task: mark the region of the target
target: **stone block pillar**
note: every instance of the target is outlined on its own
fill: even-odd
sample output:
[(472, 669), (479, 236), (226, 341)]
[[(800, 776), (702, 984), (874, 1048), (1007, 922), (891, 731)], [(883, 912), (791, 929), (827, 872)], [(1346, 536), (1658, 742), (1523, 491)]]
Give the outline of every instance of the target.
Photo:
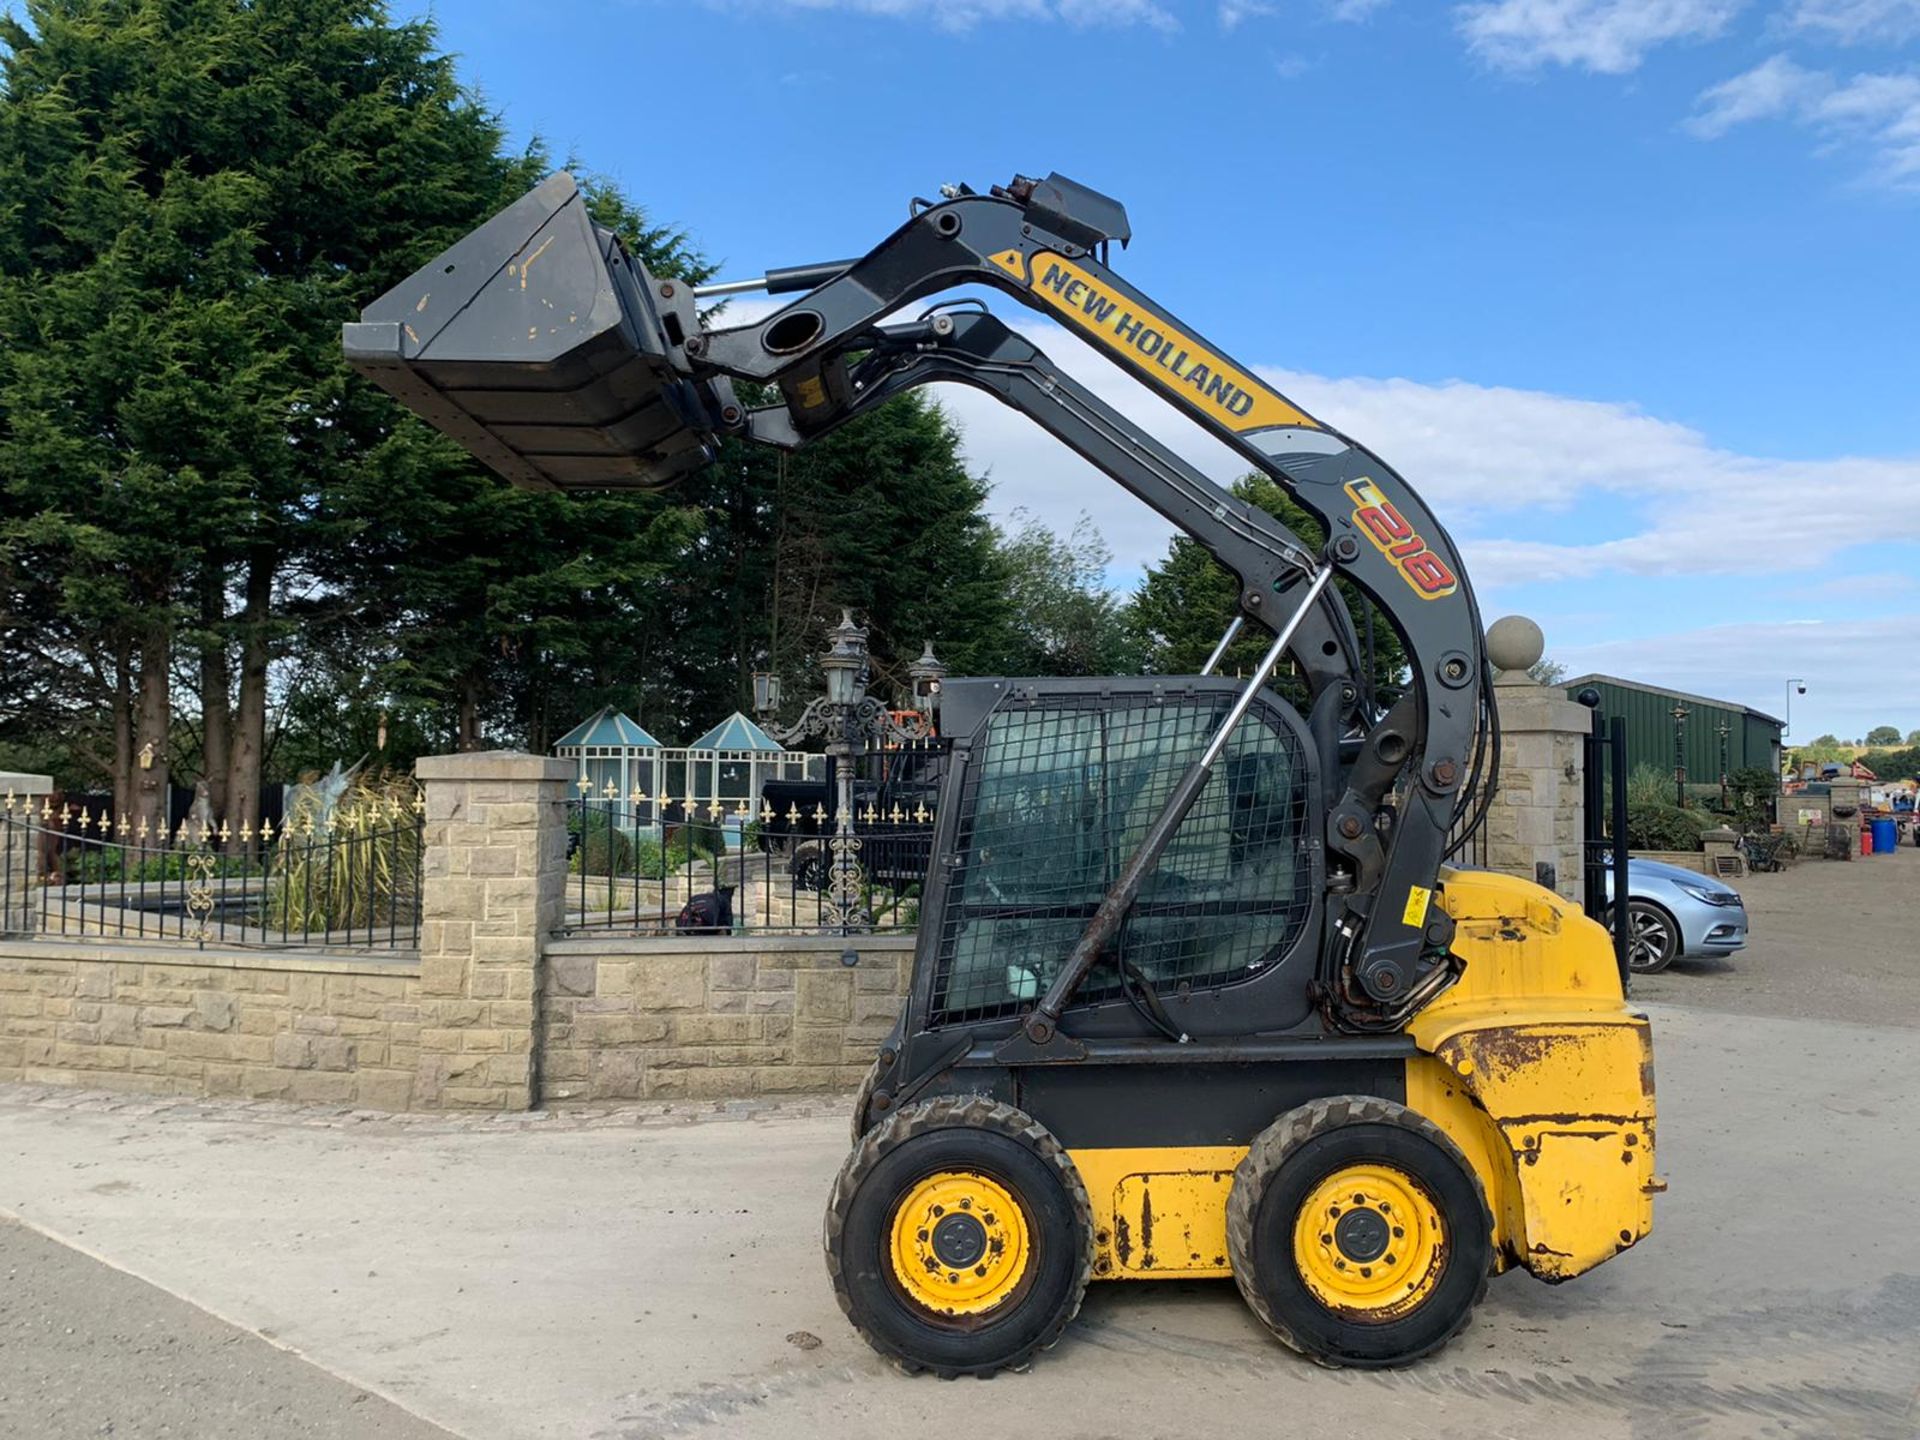
[(38, 837), (28, 821), (55, 788), (47, 775), (0, 771), (0, 935), (22, 934), (32, 930), (32, 884), (37, 868)]
[(1583, 737), (1591, 731), (1591, 712), (1558, 690), (1537, 683), (1527, 671), (1543, 654), (1544, 642), (1539, 627), (1521, 617), (1505, 617), (1488, 629), (1488, 654), (1499, 672), (1493, 692), (1502, 732), (1502, 754), (1497, 793), (1487, 819), (1487, 864), (1490, 869), (1537, 881), (1549, 866), (1553, 873), (1552, 888), (1577, 904), (1583, 902)]
[(564, 761), (498, 750), (422, 758), (416, 767), (426, 804), (421, 940), (421, 1027), (416, 1104), (446, 1108), (530, 1110), (538, 1094), (535, 1039), (544, 943), (562, 921), (566, 871), (565, 798), (576, 768)]

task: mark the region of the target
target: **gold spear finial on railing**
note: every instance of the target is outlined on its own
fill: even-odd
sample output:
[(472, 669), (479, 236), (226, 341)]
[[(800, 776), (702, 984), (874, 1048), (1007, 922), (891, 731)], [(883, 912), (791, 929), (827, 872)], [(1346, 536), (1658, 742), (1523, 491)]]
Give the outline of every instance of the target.
[(243, 824), (239, 833), (243, 846), (251, 847), (253, 840), (253, 835), (251, 823), (243, 817)]
[(923, 800), (916, 807), (913, 813), (917, 823), (924, 825), (930, 817), (931, 813), (927, 808)]
[(790, 802), (789, 808), (786, 816), (789, 825), (794, 825), (799, 822), (800, 816), (797, 808), (797, 804)]
[(426, 808), (423, 789), (416, 787), (411, 809), (417, 814), (422, 814)]
[(310, 839), (314, 835), (316, 828), (312, 813), (308, 811), (301, 814), (300, 825), (302, 837)]
[(618, 793), (616, 784), (610, 777), (605, 783), (602, 790), (602, 794), (603, 798), (610, 800), (617, 798)]
[(763, 805), (760, 814), (760, 818), (763, 824), (771, 824), (775, 818), (775, 812), (769, 803), (763, 799)]
[(577, 787), (581, 793), (583, 798), (591, 792), (592, 786), (591, 780), (583, 774), (577, 783)]
[(6, 791), (5, 802), (5, 809), (9, 814), (14, 810), (16, 801), (15, 792), (10, 788)]
[(264, 817), (259, 831), (259, 840), (263, 846), (272, 843), (274, 836), (270, 817)]
[(891, 822), (897, 825), (901, 823), (904, 817), (903, 812), (897, 801), (893, 806), (890, 815)]
[(228, 844), (233, 834), (227, 821), (223, 820), (218, 831), (219, 837), (223, 845)]

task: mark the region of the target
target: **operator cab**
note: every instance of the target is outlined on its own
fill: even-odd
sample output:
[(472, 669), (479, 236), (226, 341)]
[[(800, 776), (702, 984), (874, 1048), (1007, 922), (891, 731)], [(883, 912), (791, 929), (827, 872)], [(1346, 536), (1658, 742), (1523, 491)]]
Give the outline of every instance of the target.
[[(1230, 678), (948, 680), (942, 726), (954, 742), (935, 850), (948, 861), (935, 869), (929, 907), (942, 921), (922, 932), (921, 972), (931, 980), (917, 1029), (1011, 1023), (1046, 990), (1177, 782), (1218, 727), (1240, 687)], [(1208, 784), (1180, 825), (1106, 955), (1077, 994), (1073, 1030), (1089, 1036), (1141, 1034), (1146, 1022), (1127, 996), (1128, 982), (1150, 989), (1179, 1030), (1196, 1035), (1293, 1029), (1312, 1017), (1308, 991), (1316, 963), (1323, 852), (1312, 818), (1321, 804), (1313, 748), (1298, 714), (1267, 690), (1234, 735)]]

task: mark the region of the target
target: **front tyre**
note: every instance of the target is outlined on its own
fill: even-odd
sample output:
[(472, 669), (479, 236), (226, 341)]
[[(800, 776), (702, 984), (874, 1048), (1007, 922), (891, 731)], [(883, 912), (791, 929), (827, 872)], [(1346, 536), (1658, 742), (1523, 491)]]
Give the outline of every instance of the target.
[(1054, 1344), (1079, 1309), (1092, 1269), (1093, 1243), (1088, 1196), (1070, 1159), (1044, 1126), (1012, 1107), (978, 1096), (937, 1098), (900, 1110), (861, 1137), (835, 1180), (825, 1220), (825, 1257), (836, 1300), (865, 1340), (907, 1371), (930, 1370), (943, 1377), (992, 1375)]
[(1397, 1104), (1370, 1096), (1325, 1098), (1287, 1113), (1260, 1135), (1237, 1170), (1228, 1205), (1228, 1240), (1234, 1279), (1249, 1305), (1281, 1341), (1325, 1365), (1376, 1368), (1410, 1363), (1438, 1349), (1465, 1327), (1493, 1268), (1491, 1220), (1480, 1184), (1456, 1146), (1430, 1122)]

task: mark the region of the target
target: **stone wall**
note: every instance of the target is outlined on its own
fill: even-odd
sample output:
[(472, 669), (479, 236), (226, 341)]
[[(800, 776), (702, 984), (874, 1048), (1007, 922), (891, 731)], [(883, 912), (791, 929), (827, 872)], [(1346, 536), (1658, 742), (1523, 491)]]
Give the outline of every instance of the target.
[(523, 1110), (542, 1103), (575, 1104), (849, 1088), (859, 1082), (901, 1007), (911, 960), (911, 937), (861, 938), (852, 966), (842, 939), (731, 937), (552, 939), (565, 920), (567, 764), (525, 754), (489, 753), (426, 758), (418, 767), (426, 809), (419, 955), (398, 957), (14, 937), (0, 938), (0, 1080), (343, 1104), (366, 1108)]
[(420, 995), (417, 965), (285, 956), (238, 951), (202, 952), (181, 946), (14, 941), (0, 941), (0, 1079), (117, 1090), (339, 1103), (384, 1110), (431, 1108), (441, 1099), (424, 1079), (436, 1070), (435, 1041), (457, 1047), (465, 1031)]
[(1534, 880), (1543, 864), (1553, 867), (1556, 892), (1577, 903), (1583, 899), (1583, 738), (1591, 725), (1591, 711), (1532, 681), (1523, 670), (1502, 675), (1493, 690), (1503, 732), (1499, 788), (1487, 818), (1486, 863), (1489, 869)]
[(844, 964), (848, 942), (830, 938), (738, 937), (643, 939), (615, 937), (551, 941), (547, 951), (539, 1027), (543, 1104), (562, 1105), (659, 1098), (709, 1098), (852, 1087), (861, 1080), (904, 1003), (913, 939), (904, 936), (859, 938), (856, 965)]
[(447, 1108), (528, 1109), (534, 1104), (538, 1084), (534, 1043), (542, 944), (562, 922), (566, 868), (565, 790), (576, 769), (566, 762), (506, 751), (422, 758), (415, 769), (425, 791), (426, 823), (420, 952), (420, 989), (442, 1020), (458, 1016), (458, 1025), (436, 1025), (432, 1036), (438, 1043), (420, 1078), (438, 1104)]

